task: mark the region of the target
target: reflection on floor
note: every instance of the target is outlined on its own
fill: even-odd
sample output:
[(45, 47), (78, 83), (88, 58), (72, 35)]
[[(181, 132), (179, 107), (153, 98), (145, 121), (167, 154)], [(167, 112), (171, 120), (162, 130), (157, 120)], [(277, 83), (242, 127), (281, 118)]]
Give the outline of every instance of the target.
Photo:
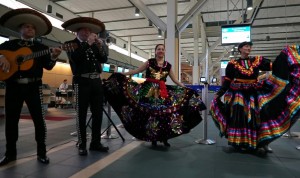
[[(19, 125), (18, 160), (6, 166), (0, 168), (0, 177), (27, 177), (31, 178), (44, 177), (54, 178), (75, 177), (104, 177), (141, 178), (164, 177), (177, 178), (186, 177), (191, 178), (195, 177), (212, 178), (241, 178), (245, 177), (278, 178), (286, 177), (284, 178), (300, 177), (300, 151), (296, 149), (296, 145), (300, 145), (299, 137), (287, 138), (282, 137), (271, 144), (274, 152), (265, 156), (254, 154), (236, 152), (228, 146), (226, 139), (218, 137), (218, 133), (209, 116), (208, 129), (208, 137), (217, 141), (215, 145), (206, 145), (196, 144), (195, 141), (203, 136), (203, 126), (201, 124), (188, 134), (170, 140), (171, 148), (166, 148), (161, 143), (158, 147), (153, 148), (150, 143), (136, 140), (121, 127), (118, 128), (125, 139), (124, 143), (121, 138), (111, 139), (102, 139), (102, 143), (109, 146), (110, 149), (108, 153), (101, 153), (90, 151), (87, 156), (79, 156), (77, 153), (76, 142), (77, 138), (69, 134), (75, 132), (75, 119), (70, 119), (58, 121), (46, 120), (48, 129), (47, 140), (48, 155), (50, 158), (50, 165), (43, 165), (36, 161), (36, 144), (34, 138), (34, 132), (32, 120), (26, 119), (21, 119)], [(70, 117), (74, 118), (75, 114), (74, 109), (48, 108), (47, 116), (58, 117)], [(5, 141), (4, 130), (5, 118), (0, 119), (0, 155), (3, 156), (5, 149)], [(300, 127), (298, 123), (292, 128), (292, 132), (300, 136)], [(120, 124), (118, 117), (112, 111), (112, 119), (116, 125)], [(108, 122), (104, 116), (102, 129), (106, 129)], [(21, 114), (29, 114), (25, 107)], [(112, 132), (115, 136), (119, 136), (113, 128)]]

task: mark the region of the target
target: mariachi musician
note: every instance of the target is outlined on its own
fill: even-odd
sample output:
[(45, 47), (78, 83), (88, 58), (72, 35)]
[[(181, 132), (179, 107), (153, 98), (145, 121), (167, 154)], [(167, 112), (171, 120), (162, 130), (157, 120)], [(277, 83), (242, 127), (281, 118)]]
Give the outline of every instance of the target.
[[(5, 134), (6, 136), (6, 152), (4, 156), (0, 161), (0, 166), (4, 165), (12, 161), (16, 160), (17, 152), (16, 147), (16, 143), (18, 139), (18, 124), (20, 117), (20, 115), (24, 101), (27, 105), (35, 127), (35, 137), (37, 144), (37, 160), (42, 163), (46, 164), (49, 163), (49, 159), (46, 155), (46, 133), (45, 112), (42, 106), (43, 101), (42, 94), (42, 83), (43, 69), (51, 70), (56, 63), (57, 58), (61, 52), (61, 48), (52, 48), (51, 50), (46, 46), (34, 40), (34, 37), (46, 35), (51, 32), (52, 26), (50, 22), (45, 16), (34, 10), (24, 8), (12, 10), (4, 14), (0, 19), (0, 24), (9, 29), (20, 33), (21, 39), (17, 39), (5, 42), (0, 45), (0, 80), (4, 80), (6, 84), (5, 110), (6, 114)], [(20, 55), (26, 55), (21, 58), (16, 58)], [(8, 78), (4, 78), (2, 77), (8, 76)]]
[(100, 77), (102, 70), (101, 64), (107, 62), (108, 58), (105, 48), (105, 42), (95, 36), (95, 34), (105, 31), (105, 27), (104, 23), (97, 19), (89, 17), (78, 17), (69, 20), (63, 23), (61, 27), (76, 33), (76, 38), (65, 43), (74, 43), (78, 45), (78, 49), (67, 53), (73, 75), (73, 83), (76, 101), (76, 113), (77, 111), (76, 119), (78, 138), (78, 154), (85, 157), (88, 153), (87, 150), (86, 127), (86, 120), (88, 108), (89, 106), (92, 114), (92, 129), (91, 140), (89, 150), (100, 152), (107, 152), (109, 148), (101, 144), (101, 134), (100, 136), (103, 113), (103, 88), (102, 81)]

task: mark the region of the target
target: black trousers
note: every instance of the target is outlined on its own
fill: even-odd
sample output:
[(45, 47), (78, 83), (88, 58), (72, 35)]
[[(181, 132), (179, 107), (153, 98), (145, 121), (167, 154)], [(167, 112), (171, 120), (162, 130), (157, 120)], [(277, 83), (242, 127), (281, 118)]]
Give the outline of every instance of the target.
[(44, 118), (45, 114), (44, 109), (42, 106), (43, 101), (42, 88), (42, 81), (31, 82), (33, 83), (24, 84), (20, 84), (12, 82), (6, 83), (5, 107), (6, 117), (5, 131), (6, 137), (6, 156), (17, 156), (16, 144), (19, 134), (18, 129), (18, 125), (22, 108), (24, 101), (27, 105), (33, 121), (35, 129), (35, 139), (37, 143), (37, 153), (40, 157), (46, 155), (46, 146), (45, 142), (46, 136), (46, 124)]
[(100, 144), (101, 140), (101, 129), (103, 114), (103, 87), (102, 82), (100, 78), (94, 79), (85, 78), (81, 77), (74, 77), (73, 80), (74, 88), (75, 92), (76, 106), (75, 108), (77, 112), (76, 122), (77, 126), (78, 139), (79, 147), (82, 148), (86, 148), (86, 123), (88, 107), (89, 107), (92, 114), (92, 129), (91, 144), (96, 144), (94, 145)]

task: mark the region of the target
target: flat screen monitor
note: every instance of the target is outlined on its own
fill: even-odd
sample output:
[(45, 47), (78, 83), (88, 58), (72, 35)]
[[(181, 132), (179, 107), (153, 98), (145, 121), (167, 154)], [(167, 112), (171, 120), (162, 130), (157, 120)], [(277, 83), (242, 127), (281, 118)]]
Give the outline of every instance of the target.
[(104, 63), (103, 66), (103, 71), (105, 72), (109, 72), (110, 70), (110, 64), (108, 64)]
[(123, 72), (123, 69), (125, 68), (121, 67), (117, 67), (117, 72)]
[(212, 78), (212, 81), (210, 82), (215, 83), (217, 82), (217, 78)]
[(203, 82), (201, 83), (206, 82), (206, 78), (205, 77), (201, 77), (200, 80), (200, 82)]
[(143, 73), (139, 73), (138, 76), (139, 78), (143, 78)]
[(134, 74), (133, 77), (138, 77), (138, 74)]
[(229, 45), (238, 44), (245, 41), (250, 42), (251, 40), (251, 25), (249, 24), (234, 24), (230, 25), (224, 25), (221, 27), (221, 31), (222, 45)]
[(110, 65), (110, 70), (109, 71), (110, 73), (114, 73), (116, 69), (116, 66), (114, 65)]
[(124, 69), (124, 72), (129, 72), (129, 69)]
[(226, 60), (222, 61), (221, 62), (221, 68), (226, 68), (229, 61), (228, 60), (224, 61)]

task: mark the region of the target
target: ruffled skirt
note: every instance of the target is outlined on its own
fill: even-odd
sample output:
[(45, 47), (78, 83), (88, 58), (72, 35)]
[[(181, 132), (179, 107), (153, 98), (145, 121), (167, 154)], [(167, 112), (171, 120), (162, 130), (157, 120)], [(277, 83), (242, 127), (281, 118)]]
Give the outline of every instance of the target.
[(161, 98), (159, 95), (159, 88), (157, 83), (146, 82), (139, 84), (125, 77), (124, 75), (116, 73), (111, 75), (108, 80), (104, 82), (105, 96), (110, 104), (121, 120), (126, 130), (132, 135), (140, 140), (151, 141), (163, 141), (180, 135), (188, 132), (202, 121), (200, 111), (206, 109), (204, 104), (196, 92), (193, 90), (176, 86), (171, 86), (167, 85), (166, 90), (167, 88), (168, 98)]
[(300, 69), (299, 46), (287, 46), (276, 59), (273, 64), (272, 74), (265, 80), (255, 83), (250, 84), (240, 83), (232, 83), (229, 89), (224, 96), (224, 103), (219, 99), (214, 99), (211, 105), (211, 114), (216, 126), (219, 128), (221, 136), (225, 136), (228, 140), (229, 145), (235, 146), (248, 149), (255, 149), (271, 142), (285, 133), (294, 124), (300, 113), (300, 89), (299, 85)]

